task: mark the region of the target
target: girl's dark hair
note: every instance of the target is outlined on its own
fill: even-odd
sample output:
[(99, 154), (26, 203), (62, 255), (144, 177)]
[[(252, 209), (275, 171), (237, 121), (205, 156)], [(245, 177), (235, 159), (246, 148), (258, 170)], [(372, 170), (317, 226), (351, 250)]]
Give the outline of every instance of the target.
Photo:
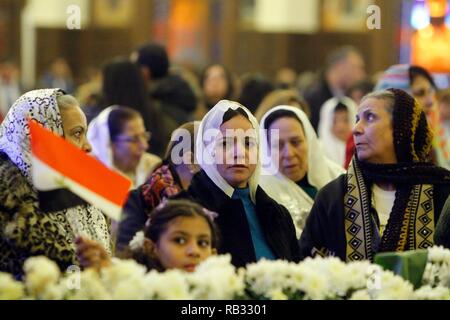
[[(144, 234), (145, 238), (149, 239), (156, 244), (159, 240), (161, 236), (167, 229), (171, 221), (179, 217), (194, 217), (199, 216), (204, 218), (207, 222), (211, 231), (211, 246), (213, 249), (217, 249), (219, 245), (219, 231), (216, 225), (208, 215), (203, 207), (196, 203), (186, 200), (168, 200), (165, 205), (156, 207), (150, 214), (144, 230)], [(155, 269), (161, 271), (165, 270), (160, 263), (154, 258), (143, 252), (143, 250), (139, 250), (139, 252), (133, 252), (133, 258), (140, 263), (145, 265), (150, 269)]]
[[(223, 69), (228, 86), (227, 91), (222, 99), (232, 99), (233, 97), (234, 89), (233, 78), (231, 73), (228, 68), (224, 65), (219, 63), (212, 63), (205, 67), (201, 73), (200, 82), (203, 91), (203, 87), (206, 80), (206, 76), (210, 68), (215, 67), (213, 66), (218, 66)], [(210, 109), (214, 106), (212, 105), (207, 107)]]
[(415, 78), (419, 76), (425, 77), (430, 83), (433, 88), (435, 89), (437, 88), (435, 83), (434, 80), (429, 72), (425, 69), (419, 66), (412, 65), (414, 66), (410, 66), (409, 71), (409, 76), (411, 86), (412, 84), (413, 83)]
[(249, 116), (247, 114), (244, 109), (240, 108), (234, 109), (229, 108), (224, 114), (222, 120), (222, 124), (228, 121), (237, 116), (243, 116), (247, 119), (249, 120)]
[(122, 106), (118, 106), (117, 108), (113, 109), (110, 113), (108, 117), (108, 126), (110, 138), (111, 141), (115, 141), (116, 137), (122, 133), (127, 122), (136, 118), (141, 118), (140, 113), (128, 107)]

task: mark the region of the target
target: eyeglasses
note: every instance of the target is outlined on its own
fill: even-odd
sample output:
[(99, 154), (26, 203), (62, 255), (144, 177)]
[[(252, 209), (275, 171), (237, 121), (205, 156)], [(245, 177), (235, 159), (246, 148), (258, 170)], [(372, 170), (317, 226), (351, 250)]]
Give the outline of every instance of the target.
[(144, 133), (133, 135), (135, 136), (128, 136), (124, 135), (120, 136), (120, 135), (114, 139), (114, 142), (126, 142), (131, 143), (148, 142), (150, 141), (152, 136), (151, 132), (144, 132)]

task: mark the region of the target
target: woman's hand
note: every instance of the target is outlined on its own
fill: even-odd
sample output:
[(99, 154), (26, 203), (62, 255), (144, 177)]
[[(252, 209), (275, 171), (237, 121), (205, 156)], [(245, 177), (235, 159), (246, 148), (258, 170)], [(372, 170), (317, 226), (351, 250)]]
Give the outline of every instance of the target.
[(76, 254), (82, 268), (93, 268), (98, 271), (102, 268), (109, 266), (111, 264), (111, 260), (108, 254), (101, 244), (95, 241), (81, 237), (77, 237), (75, 241), (76, 247)]

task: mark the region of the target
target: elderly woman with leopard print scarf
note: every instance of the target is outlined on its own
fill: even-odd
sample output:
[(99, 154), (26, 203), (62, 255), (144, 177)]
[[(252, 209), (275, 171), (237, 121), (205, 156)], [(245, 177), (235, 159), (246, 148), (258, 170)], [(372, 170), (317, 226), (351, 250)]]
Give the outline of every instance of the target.
[(402, 251), (424, 248), (434, 245), (435, 227), (446, 199), (450, 193), (450, 172), (429, 162), (432, 134), (423, 111), (417, 101), (405, 92), (398, 89), (389, 89), (384, 91), (376, 91), (364, 97), (357, 110), (357, 122), (353, 129), (356, 151), (347, 173), (339, 177), (320, 190), (307, 221), (300, 243), (302, 257), (320, 255), (334, 255), (345, 261), (370, 260), (379, 252)]
[(91, 148), (86, 137), (86, 118), (75, 99), (58, 89), (43, 89), (29, 92), (20, 97), (11, 108), (0, 127), (0, 271), (12, 273), (19, 278), (23, 274), (22, 264), (29, 256), (44, 255), (58, 263), (61, 268), (78, 264), (74, 239), (80, 235), (98, 241), (110, 252), (110, 239), (107, 221), (101, 212), (66, 190), (59, 190), (45, 197), (37, 191), (33, 185), (29, 129), (26, 121), (30, 118), (36, 120), (48, 129), (64, 138), (86, 152), (90, 152)]

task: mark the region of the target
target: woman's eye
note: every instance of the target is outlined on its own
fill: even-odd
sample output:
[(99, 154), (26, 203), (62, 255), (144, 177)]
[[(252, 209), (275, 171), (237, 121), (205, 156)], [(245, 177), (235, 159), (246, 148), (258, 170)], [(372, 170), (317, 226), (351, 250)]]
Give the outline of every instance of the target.
[(82, 132), (80, 131), (78, 131), (74, 133), (73, 136), (77, 139), (79, 140), (81, 138)]
[(368, 119), (366, 120), (370, 122), (373, 121), (375, 118), (375, 114), (371, 113), (368, 113), (366, 117)]
[(302, 141), (303, 140), (292, 140), (291, 143), (292, 146), (297, 147), (300, 145), (301, 145)]

